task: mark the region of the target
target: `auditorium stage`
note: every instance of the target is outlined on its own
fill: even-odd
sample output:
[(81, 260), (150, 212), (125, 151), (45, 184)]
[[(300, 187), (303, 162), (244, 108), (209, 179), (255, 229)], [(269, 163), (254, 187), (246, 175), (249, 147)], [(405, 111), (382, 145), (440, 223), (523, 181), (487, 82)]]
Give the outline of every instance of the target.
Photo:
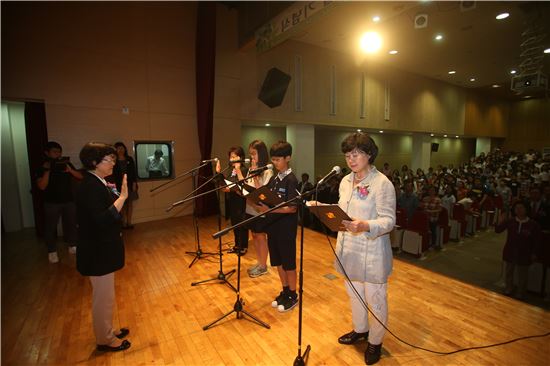
[[(245, 301), (245, 310), (270, 325), (272, 329), (265, 329), (246, 318), (238, 319), (233, 314), (205, 332), (202, 327), (232, 310), (236, 296), (230, 287), (215, 281), (192, 287), (190, 283), (218, 276), (218, 255), (201, 259), (188, 269), (193, 257), (184, 253), (195, 250), (194, 230), (190, 216), (136, 225), (134, 230), (125, 231), (126, 267), (116, 274), (117, 307), (115, 324), (130, 327), (130, 350), (114, 354), (97, 354), (91, 323), (91, 288), (88, 280), (75, 271), (75, 258), (62, 246), (59, 264), (48, 263), (45, 245), (36, 239), (32, 230), (4, 236), (2, 242), (2, 365), (9, 365), (266, 365), (292, 365), (297, 353), (298, 307), (288, 313), (280, 314), (269, 304), (280, 291), (277, 272), (270, 268), (268, 275), (253, 279), (247, 276), (246, 269), (254, 263), (254, 247), (242, 259), (241, 293)], [(445, 352), (457, 349), (507, 341), (513, 338), (550, 332), (550, 314), (542, 309), (424, 270), (396, 259), (389, 285), (389, 328), (404, 340), (419, 346)], [(351, 317), (342, 277), (333, 269), (333, 255), (324, 235), (305, 229), (303, 345), (312, 345), (308, 365), (362, 365), (365, 345), (345, 346), (337, 344), (337, 337), (351, 329)], [(387, 333), (383, 347), (383, 356), (378, 365), (550, 365), (550, 337), (529, 339), (497, 347), (442, 356), (410, 348)], [(202, 251), (217, 251), (218, 242), (210, 237), (217, 229), (216, 217), (199, 220)], [(232, 254), (224, 254), (224, 271), (236, 268), (237, 258)], [(231, 234), (221, 238), (225, 249), (233, 239)], [(236, 274), (228, 279), (236, 287)]]

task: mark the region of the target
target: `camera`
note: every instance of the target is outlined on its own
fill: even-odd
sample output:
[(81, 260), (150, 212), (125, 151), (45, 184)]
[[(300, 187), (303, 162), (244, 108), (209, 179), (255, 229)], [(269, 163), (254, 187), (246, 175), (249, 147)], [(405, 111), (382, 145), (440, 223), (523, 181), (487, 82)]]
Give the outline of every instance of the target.
[(55, 172), (63, 172), (65, 171), (67, 166), (70, 162), (70, 157), (60, 157), (62, 158), (51, 160), (50, 162), (50, 166), (52, 171)]

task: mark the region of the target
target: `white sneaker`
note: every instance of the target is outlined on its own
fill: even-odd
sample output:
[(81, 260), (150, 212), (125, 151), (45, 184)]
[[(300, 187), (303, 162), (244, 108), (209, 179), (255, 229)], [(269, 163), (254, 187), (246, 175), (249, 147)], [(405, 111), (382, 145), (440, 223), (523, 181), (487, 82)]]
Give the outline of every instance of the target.
[(71, 254), (76, 254), (76, 246), (69, 246), (68, 248), (68, 252)]
[(59, 261), (58, 257), (57, 252), (50, 252), (48, 256), (50, 264), (51, 263), (57, 263)]

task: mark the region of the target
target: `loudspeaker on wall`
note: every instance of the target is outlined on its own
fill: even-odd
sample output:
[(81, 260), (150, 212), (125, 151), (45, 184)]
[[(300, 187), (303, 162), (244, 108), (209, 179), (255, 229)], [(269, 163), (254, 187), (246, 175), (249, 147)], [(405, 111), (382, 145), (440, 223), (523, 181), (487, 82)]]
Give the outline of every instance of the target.
[(283, 101), (285, 95), (291, 79), (291, 76), (276, 68), (271, 68), (267, 73), (258, 96), (258, 99), (271, 108), (273, 108), (281, 105)]
[(439, 147), (439, 143), (432, 143), (431, 146), (431, 151), (433, 152), (437, 152)]

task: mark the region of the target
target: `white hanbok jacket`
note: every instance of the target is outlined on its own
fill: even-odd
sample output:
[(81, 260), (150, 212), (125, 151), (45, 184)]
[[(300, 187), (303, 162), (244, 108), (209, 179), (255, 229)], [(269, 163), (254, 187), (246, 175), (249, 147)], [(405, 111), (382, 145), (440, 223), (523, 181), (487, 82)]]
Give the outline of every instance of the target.
[[(352, 219), (367, 220), (371, 231), (358, 233), (342, 232), (338, 233), (336, 252), (344, 268), (351, 280), (372, 283), (382, 284), (387, 282), (388, 277), (392, 271), (392, 252), (389, 235), (395, 225), (396, 215), (396, 200), (394, 186), (388, 178), (371, 165), (371, 170), (360, 183), (353, 187), (354, 173), (349, 174), (342, 179), (339, 188), (339, 205)], [(335, 261), (336, 270), (343, 274), (338, 261)]]

